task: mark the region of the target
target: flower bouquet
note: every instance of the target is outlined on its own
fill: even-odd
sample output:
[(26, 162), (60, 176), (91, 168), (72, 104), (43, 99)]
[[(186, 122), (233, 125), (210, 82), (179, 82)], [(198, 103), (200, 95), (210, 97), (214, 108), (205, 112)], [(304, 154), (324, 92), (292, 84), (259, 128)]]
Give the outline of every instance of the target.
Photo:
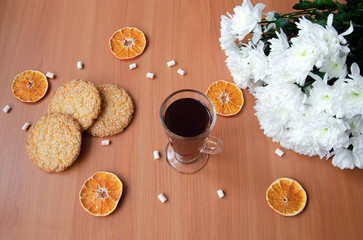
[(301, 1), (294, 6), (295, 12), (280, 15), (274, 11), (263, 13), (265, 5), (260, 3), (253, 6), (250, 0), (244, 0), (241, 6), (235, 6), (233, 15), (221, 16), (221, 47), (227, 56), (226, 63), (236, 84), (241, 88), (249, 90), (256, 98), (256, 114), (265, 135), (280, 143), (284, 148), (291, 149), (301, 154), (312, 156), (316, 155), (328, 159), (332, 157), (332, 164), (340, 168), (363, 168), (363, 80), (359, 67), (363, 62), (363, 2), (359, 0), (349, 0), (344, 4), (329, 0)]

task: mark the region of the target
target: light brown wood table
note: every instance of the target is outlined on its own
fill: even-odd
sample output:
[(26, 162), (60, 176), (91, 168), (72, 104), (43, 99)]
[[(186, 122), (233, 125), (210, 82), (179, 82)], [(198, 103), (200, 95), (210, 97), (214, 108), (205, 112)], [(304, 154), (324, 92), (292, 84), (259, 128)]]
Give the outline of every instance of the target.
[[(32, 0), (0, 0), (0, 83), (1, 109), (8, 104), (13, 108), (8, 114), (0, 112), (0, 239), (363, 239), (363, 176), (361, 170), (341, 170), (333, 166), (329, 160), (303, 156), (287, 149), (282, 159), (273, 152), (280, 146), (264, 135), (254, 114), (255, 98), (244, 90), (245, 104), (241, 112), (233, 117), (219, 117), (211, 134), (220, 137), (225, 143), (223, 153), (211, 156), (205, 168), (193, 175), (183, 175), (172, 170), (166, 162), (164, 151), (167, 141), (158, 117), (159, 108), (164, 98), (175, 90), (190, 88), (205, 92), (211, 83), (220, 79), (233, 80), (224, 62), (226, 58), (219, 45), (220, 29), (220, 16), (228, 11), (232, 13), (235, 6), (241, 4), (241, 0), (143, 0), (107, 0), (103, 1), (89, 0), (36, 1)], [(101, 145), (101, 139), (84, 133), (81, 154), (73, 166), (61, 173), (51, 174), (40, 171), (28, 158), (25, 151), (27, 132), (20, 129), (26, 121), (33, 123), (46, 113), (50, 94), (66, 82), (76, 78), (84, 78), (96, 84), (109, 83), (117, 84), (126, 89), (134, 99), (136, 110), (132, 123), (123, 133), (109, 138), (112, 145), (105, 147)], [(79, 202), (79, 191), (84, 181), (95, 172), (101, 170), (113, 172), (124, 182), (124, 192), (116, 211), (107, 217), (93, 217), (83, 210)], [(299, 181), (307, 191), (308, 203), (304, 211), (296, 217), (283, 217), (271, 210), (265, 200), (265, 192), (269, 185), (279, 177), (290, 177)], [(57, 78), (49, 80), (50, 88), (44, 99), (34, 104), (22, 103), (12, 96), (11, 84), (16, 74), (29, 69), (55, 73)], [(136, 26), (145, 32), (148, 44), (145, 52), (138, 58), (128, 61), (120, 61), (113, 57), (109, 50), (108, 40), (114, 31), (126, 26)], [(264, 12), (275, 10), (279, 12), (291, 11), (295, 1), (283, 0), (260, 0), (267, 5)], [(157, 197), (162, 192), (169, 198), (163, 205)], [(161, 151), (161, 160), (153, 160), (153, 150)], [(217, 189), (223, 189), (227, 197), (220, 199), (216, 193)], [(84, 70), (76, 69), (77, 61), (84, 61)], [(146, 78), (146, 72), (154, 72), (156, 77), (152, 80)], [(173, 59), (178, 63), (170, 69), (166, 62)], [(185, 76), (177, 75), (178, 67), (187, 71)], [(132, 62), (139, 66), (133, 70), (128, 69)]]

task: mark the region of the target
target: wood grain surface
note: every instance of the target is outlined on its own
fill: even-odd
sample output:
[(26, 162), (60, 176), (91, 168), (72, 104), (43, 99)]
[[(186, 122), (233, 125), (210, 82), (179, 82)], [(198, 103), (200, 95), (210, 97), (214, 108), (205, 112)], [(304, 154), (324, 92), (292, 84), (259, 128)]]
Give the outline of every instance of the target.
[[(233, 117), (219, 117), (211, 134), (224, 140), (224, 151), (218, 155), (211, 156), (205, 168), (193, 175), (183, 175), (172, 170), (165, 161), (164, 151), (167, 141), (158, 117), (159, 108), (165, 97), (175, 90), (190, 88), (204, 92), (212, 82), (221, 79), (233, 81), (224, 62), (226, 57), (219, 46), (220, 26), (220, 15), (233, 11), (234, 6), (241, 4), (242, 0), (102, 0), (0, 0), (0, 89), (1, 109), (7, 104), (13, 107), (8, 114), (0, 112), (0, 239), (363, 239), (363, 176), (361, 170), (341, 170), (333, 166), (329, 160), (303, 156), (287, 150), (282, 158), (273, 153), (278, 145), (264, 135), (254, 114), (255, 98), (244, 90), (245, 104), (241, 112)], [(66, 82), (76, 78), (83, 78), (96, 84), (109, 83), (117, 84), (127, 90), (134, 99), (136, 110), (133, 121), (124, 133), (108, 138), (112, 141), (110, 146), (101, 146), (101, 139), (84, 133), (81, 154), (73, 166), (61, 173), (51, 174), (40, 171), (28, 158), (25, 151), (27, 132), (20, 129), (26, 121), (33, 123), (46, 113), (50, 94)], [(85, 180), (95, 172), (101, 170), (113, 172), (124, 182), (124, 191), (117, 210), (107, 217), (93, 217), (83, 210), (79, 202), (79, 191)], [(265, 192), (269, 185), (279, 177), (290, 177), (299, 181), (308, 193), (308, 204), (304, 211), (295, 217), (282, 217), (269, 208), (265, 200)], [(22, 103), (12, 96), (11, 84), (16, 74), (29, 69), (55, 73), (57, 78), (49, 80), (50, 88), (44, 99), (34, 104)], [(125, 26), (134, 26), (144, 31), (148, 41), (146, 51), (138, 58), (128, 61), (120, 61), (113, 57), (109, 50), (108, 41), (113, 32)], [(273, 9), (279, 12), (289, 12), (296, 1), (284, 0), (259, 0), (266, 4), (265, 12)], [(163, 205), (157, 197), (162, 192), (169, 198)], [(153, 160), (153, 150), (161, 151), (161, 160)], [(223, 189), (227, 197), (220, 199), (216, 193), (217, 189)], [(156, 76), (153, 80), (145, 78), (147, 72), (154, 72)], [(178, 63), (170, 69), (166, 62), (173, 59)], [(84, 62), (84, 69), (78, 70), (76, 65), (79, 60)], [(184, 69), (187, 75), (181, 76), (176, 73), (178, 68)], [(139, 66), (131, 71), (128, 65), (134, 62)]]

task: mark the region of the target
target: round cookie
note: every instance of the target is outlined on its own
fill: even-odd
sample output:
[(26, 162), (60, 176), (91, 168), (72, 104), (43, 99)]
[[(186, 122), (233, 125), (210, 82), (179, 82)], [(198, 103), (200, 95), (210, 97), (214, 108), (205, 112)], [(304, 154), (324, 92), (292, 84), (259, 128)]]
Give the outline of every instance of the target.
[(111, 136), (120, 133), (128, 126), (132, 119), (134, 111), (134, 106), (133, 101), (129, 94), (123, 89), (116, 85), (110, 84), (104, 84), (96, 88), (100, 93), (102, 101), (101, 111), (99, 116), (92, 126), (88, 129), (88, 133), (94, 136), (101, 137)]
[(62, 86), (57, 89), (51, 96), (48, 105), (48, 113), (55, 113), (57, 112), (69, 115), (78, 121), (82, 130), (82, 131), (88, 129), (92, 125), (94, 121), (98, 116), (100, 112), (101, 108), (101, 98), (99, 93), (95, 86), (91, 82), (80, 79), (76, 79), (68, 82)]
[(81, 130), (79, 124), (69, 116), (61, 113), (55, 113), (53, 114), (49, 114), (42, 117), (30, 128), (26, 145), (27, 155), (37, 167), (46, 172), (60, 172), (72, 165), (79, 155), (81, 147)]

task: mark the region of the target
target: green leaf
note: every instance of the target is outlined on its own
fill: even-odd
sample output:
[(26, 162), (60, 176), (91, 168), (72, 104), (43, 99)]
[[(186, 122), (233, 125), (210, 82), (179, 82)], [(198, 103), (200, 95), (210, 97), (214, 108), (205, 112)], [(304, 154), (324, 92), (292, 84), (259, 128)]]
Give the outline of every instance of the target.
[(331, 7), (337, 7), (337, 4), (331, 0), (317, 0), (314, 2), (318, 5), (317, 6), (319, 9)]
[(303, 10), (315, 8), (317, 9), (324, 10), (328, 9), (331, 10), (335, 10), (338, 8), (338, 4), (332, 0), (316, 0), (312, 2), (313, 1), (304, 1), (300, 0), (299, 3), (294, 5), (293, 8), (297, 10)]
[(316, 20), (313, 22), (321, 25), (325, 27), (327, 23), (327, 20), (325, 19), (318, 19), (320, 20)]
[(316, 8), (317, 6), (315, 2), (305, 1), (300, 0), (299, 3), (295, 4), (293, 7), (293, 9), (299, 10), (303, 10), (307, 9)]
[(280, 28), (284, 29), (284, 27), (290, 23), (289, 20), (280, 18), (281, 19), (277, 19), (276, 22), (276, 28), (278, 29), (282, 29)]

